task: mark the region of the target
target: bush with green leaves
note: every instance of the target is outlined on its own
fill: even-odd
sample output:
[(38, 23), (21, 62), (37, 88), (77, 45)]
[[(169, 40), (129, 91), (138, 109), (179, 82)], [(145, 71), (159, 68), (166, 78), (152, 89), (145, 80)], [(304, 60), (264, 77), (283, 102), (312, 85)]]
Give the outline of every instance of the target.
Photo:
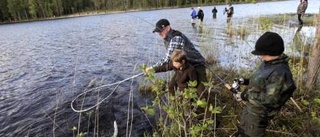
[[(143, 107), (142, 108), (147, 114), (152, 116), (157, 115), (158, 119), (157, 125), (153, 132), (153, 136), (188, 136), (197, 137), (203, 135), (210, 135), (214, 127), (214, 120), (211, 116), (212, 114), (221, 113), (221, 107), (214, 107), (214, 104), (201, 97), (197, 96), (197, 88), (196, 90), (197, 81), (190, 81), (187, 88), (182, 91), (176, 90), (174, 95), (169, 93), (167, 88), (163, 88), (166, 82), (164, 80), (158, 79), (154, 77), (154, 71), (149, 71), (146, 78), (148, 80), (152, 83), (150, 86), (150, 91), (154, 96), (152, 105)], [(208, 90), (212, 84), (204, 83)], [(146, 70), (143, 66), (141, 70)]]

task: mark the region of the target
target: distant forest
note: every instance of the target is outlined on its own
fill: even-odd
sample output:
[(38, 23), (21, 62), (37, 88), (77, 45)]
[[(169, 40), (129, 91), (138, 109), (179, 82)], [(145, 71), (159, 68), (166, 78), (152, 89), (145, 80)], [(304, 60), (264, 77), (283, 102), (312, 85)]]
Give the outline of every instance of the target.
[[(195, 5), (203, 5), (220, 4), (235, 3), (252, 2), (256, 2), (256, 0), (0, 0), (0, 23), (15, 22), (33, 20), (44, 19), (48, 18), (65, 16), (75, 14), (97, 11), (105, 11), (103, 12), (112, 11), (138, 10), (151, 9), (156, 9), (168, 7), (183, 7)], [(266, 1), (271, 1), (269, 0), (263, 0)]]

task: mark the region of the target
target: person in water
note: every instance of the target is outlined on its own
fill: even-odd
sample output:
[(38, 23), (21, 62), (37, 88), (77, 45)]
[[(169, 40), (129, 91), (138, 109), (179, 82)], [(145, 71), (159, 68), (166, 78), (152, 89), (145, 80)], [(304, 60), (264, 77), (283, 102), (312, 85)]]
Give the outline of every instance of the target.
[(225, 8), (224, 14), (225, 12), (227, 15), (227, 23), (230, 23), (232, 17), (234, 13), (234, 6), (233, 8), (232, 4), (229, 4), (228, 8)]
[(194, 28), (196, 20), (197, 16), (197, 13), (195, 9), (194, 8), (190, 8), (192, 9), (191, 16), (191, 23)]
[(217, 12), (217, 10), (215, 6), (212, 10), (212, 14), (214, 19), (216, 18), (218, 10)]
[(198, 7), (198, 13), (197, 14), (198, 18), (201, 22), (202, 24), (204, 17), (204, 13), (202, 9), (200, 8), (202, 7)]
[(303, 21), (302, 19), (301, 19), (303, 15), (304, 15), (306, 10), (308, 6), (308, 0), (300, 0), (300, 3), (297, 9), (298, 18), (299, 24), (300, 25), (302, 26), (304, 22)]

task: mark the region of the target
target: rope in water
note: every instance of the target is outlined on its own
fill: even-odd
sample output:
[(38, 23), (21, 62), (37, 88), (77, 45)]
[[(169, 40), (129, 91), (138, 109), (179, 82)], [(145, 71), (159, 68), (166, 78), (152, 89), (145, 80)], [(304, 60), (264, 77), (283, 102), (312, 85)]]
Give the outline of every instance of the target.
[[(74, 112), (80, 113), (88, 111), (96, 107), (102, 103), (104, 101), (110, 97), (116, 90), (120, 84), (131, 79), (138, 77), (144, 74), (145, 73), (140, 73), (138, 74), (137, 74), (128, 78), (124, 79), (124, 80), (109, 84), (104, 85), (97, 87), (93, 88), (82, 93), (77, 96), (73, 99), (71, 103), (71, 107)], [(96, 89), (105, 87), (114, 86), (112, 85), (117, 85), (114, 89), (108, 96), (104, 98), (93, 106), (90, 107), (85, 109), (78, 110), (74, 108), (73, 104), (77, 98), (78, 99), (81, 95), (82, 96), (87, 93)]]

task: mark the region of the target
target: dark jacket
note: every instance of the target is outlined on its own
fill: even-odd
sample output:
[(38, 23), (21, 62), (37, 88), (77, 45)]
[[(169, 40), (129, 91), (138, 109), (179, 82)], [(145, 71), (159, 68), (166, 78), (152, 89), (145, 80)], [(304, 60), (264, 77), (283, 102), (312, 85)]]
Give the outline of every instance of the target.
[(197, 15), (199, 19), (203, 19), (204, 17), (204, 13), (202, 9), (199, 9), (198, 13), (197, 14)]
[(218, 12), (216, 8), (213, 8), (212, 11), (213, 14), (216, 14)]
[(292, 95), (296, 87), (294, 82), (292, 78), (292, 74), (288, 65), (289, 58), (284, 54), (280, 58), (272, 61), (264, 62), (260, 65), (259, 69), (254, 73), (250, 79), (249, 84), (246, 90), (241, 94), (241, 98), (246, 101), (246, 106), (249, 112), (253, 114), (265, 117), (273, 117), (279, 112), (281, 108)]
[(195, 81), (197, 80), (197, 75), (195, 69), (192, 65), (187, 62), (184, 65), (181, 70), (179, 70), (173, 67), (171, 60), (168, 64), (157, 67), (154, 67), (155, 72), (165, 72), (170, 70), (174, 70), (175, 73), (174, 74), (169, 84), (169, 92), (174, 95), (174, 91), (178, 89), (181, 91), (182, 91), (186, 88), (188, 88), (188, 82)]
[(225, 11), (227, 13), (227, 17), (232, 17), (234, 13), (234, 8), (235, 7), (231, 6)]

